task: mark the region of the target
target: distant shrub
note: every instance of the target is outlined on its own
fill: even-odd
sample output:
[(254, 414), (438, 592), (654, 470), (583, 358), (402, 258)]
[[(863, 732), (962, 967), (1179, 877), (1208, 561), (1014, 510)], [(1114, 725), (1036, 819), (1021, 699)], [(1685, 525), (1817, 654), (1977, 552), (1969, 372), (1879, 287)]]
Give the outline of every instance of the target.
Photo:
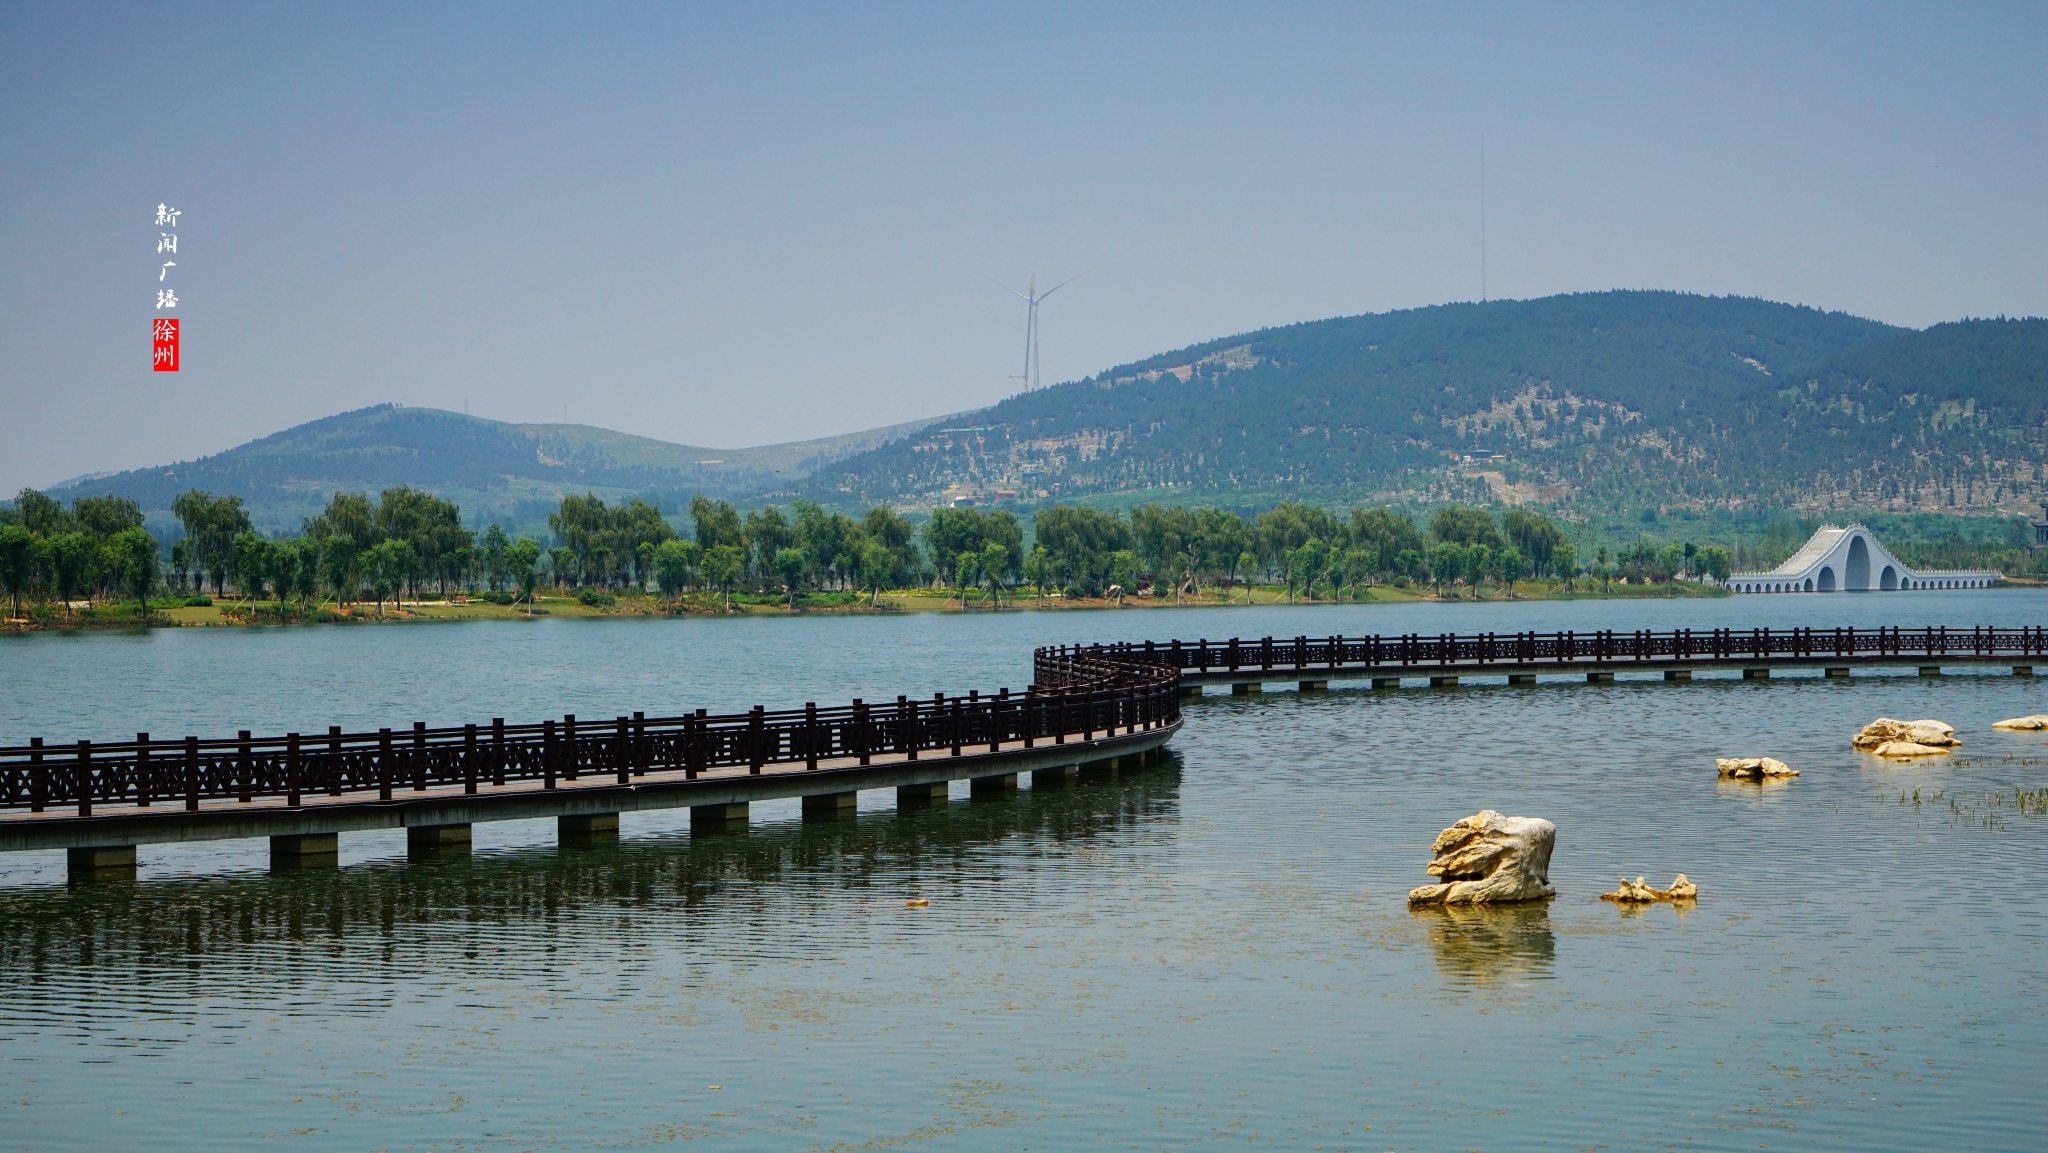
[(575, 594), (576, 600), (588, 607), (602, 607), (613, 606), (616, 602), (616, 597), (593, 588), (578, 588)]
[(511, 605), (518, 599), (513, 593), (492, 591), (482, 593), (478, 599), (497, 605)]
[(205, 595), (197, 595), (186, 598), (183, 603), (185, 607), (211, 607), (213, 603), (212, 597)]

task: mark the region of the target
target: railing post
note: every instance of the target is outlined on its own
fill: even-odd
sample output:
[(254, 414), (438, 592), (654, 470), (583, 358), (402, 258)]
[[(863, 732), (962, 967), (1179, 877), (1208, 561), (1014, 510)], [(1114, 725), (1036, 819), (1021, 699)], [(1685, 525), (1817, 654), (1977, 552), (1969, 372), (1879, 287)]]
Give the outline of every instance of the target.
[(805, 736), (806, 768), (812, 770), (817, 769), (818, 757), (818, 740), (817, 711), (815, 702), (805, 702)]
[(148, 732), (138, 732), (137, 737), (137, 752), (135, 774), (135, 779), (138, 807), (149, 807), (151, 803), (150, 778), (151, 769), (150, 750), (150, 740)]
[(632, 715), (632, 729), (630, 746), (631, 754), (631, 764), (635, 776), (645, 775), (650, 766), (651, 758), (645, 735), (645, 711), (635, 711)]
[(621, 715), (615, 719), (615, 730), (613, 744), (614, 768), (616, 783), (621, 784), (631, 784), (631, 765), (627, 746), (629, 733), (627, 716)]
[(899, 735), (898, 740), (899, 747), (908, 760), (918, 760), (920, 737), (916, 724), (917, 712), (916, 703), (909, 700), (906, 695), (899, 694), (896, 708), (897, 714), (896, 727)]
[(1047, 708), (1054, 718), (1055, 745), (1065, 745), (1068, 723), (1067, 713), (1068, 709), (1068, 695), (1062, 687), (1054, 696)]
[(45, 812), (49, 791), (49, 768), (44, 762), (42, 747), (44, 742), (42, 737), (31, 737), (30, 742), (30, 765), (29, 772), (31, 813)]
[(328, 727), (328, 754), (324, 774), (328, 795), (337, 797), (342, 795), (342, 765), (341, 728), (337, 725)]
[(1002, 729), (1003, 706), (1007, 701), (1010, 691), (1003, 686), (998, 697), (992, 700), (990, 706), (990, 719), (989, 752), (1000, 752)]
[(552, 719), (543, 723), (543, 739), (542, 760), (545, 791), (557, 789), (557, 753), (555, 723)]
[(253, 781), (254, 769), (251, 752), (251, 731), (241, 729), (238, 733), (237, 760), (238, 802), (249, 803), (253, 798)]
[(762, 773), (765, 755), (766, 734), (764, 720), (764, 706), (756, 704), (751, 711), (748, 734), (749, 750), (749, 771), (751, 775), (758, 775)]
[(91, 741), (82, 739), (77, 743), (77, 816), (89, 818), (92, 814), (92, 798), (93, 790)]
[(504, 783), (504, 774), (507, 758), (504, 729), (504, 720), (500, 717), (492, 720), (492, 752), (491, 756), (492, 774), (492, 783), (494, 787), (502, 787)]
[(687, 772), (687, 779), (695, 779), (701, 770), (709, 764), (710, 756), (707, 710), (698, 708), (689, 722), (694, 725), (695, 739), (690, 746), (694, 757)]
[(411, 760), (412, 775), (414, 780), (414, 791), (423, 792), (427, 790), (428, 773), (425, 726), (424, 722), (415, 721), (413, 725), (413, 750)]
[(378, 775), (379, 785), (379, 800), (388, 801), (392, 799), (393, 774), (392, 769), (393, 750), (392, 729), (382, 727), (379, 731)]
[(302, 807), (300, 772), (300, 738), (297, 732), (287, 734), (286, 768), (287, 800), (288, 807), (295, 808)]
[[(1024, 748), (1029, 749), (1033, 747), (1037, 725), (1038, 690), (1035, 684), (1027, 687), (1021, 715), (1020, 731)], [(1178, 641), (1174, 647), (1178, 649)]]
[[(950, 755), (957, 757), (962, 754), (960, 714), (960, 705), (956, 697), (950, 710), (945, 711), (947, 732), (950, 746)], [(945, 708), (944, 693), (935, 693), (935, 715)]]
[[(196, 736), (188, 735), (185, 739), (184, 775), (185, 779), (185, 810), (195, 812), (199, 808), (200, 786), (199, 759)], [(37, 739), (36, 744), (40, 744), (40, 739)]]
[(571, 782), (577, 781), (580, 759), (575, 714), (565, 714), (563, 719), (562, 740), (562, 777)]
[(465, 723), (464, 773), (464, 791), (467, 796), (477, 793), (477, 761), (479, 753), (477, 726), (473, 723)]
[(872, 743), (867, 706), (862, 699), (857, 698), (853, 701), (855, 733), (860, 766), (868, 766), (871, 762), (871, 749)]

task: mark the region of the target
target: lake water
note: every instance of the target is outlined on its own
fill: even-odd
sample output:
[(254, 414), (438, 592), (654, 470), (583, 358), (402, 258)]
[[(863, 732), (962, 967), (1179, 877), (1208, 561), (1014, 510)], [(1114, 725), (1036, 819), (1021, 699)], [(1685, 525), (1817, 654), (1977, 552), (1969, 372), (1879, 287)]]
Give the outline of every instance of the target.
[[(0, 856), (0, 1148), (512, 1150), (706, 1145), (714, 1149), (1191, 1149), (1216, 1145), (1338, 1150), (1671, 1147), (1694, 1149), (2039, 1149), (2048, 1117), (2046, 817), (2015, 807), (2014, 791), (2048, 786), (2048, 735), (1991, 731), (1992, 720), (2048, 710), (2048, 682), (1993, 670), (1951, 676), (1657, 680), (1221, 697), (1193, 702), (1170, 765), (1119, 780), (897, 813), (889, 793), (866, 794), (855, 819), (803, 824), (794, 802), (756, 806), (749, 832), (692, 837), (684, 813), (627, 814), (618, 847), (558, 852), (549, 821), (480, 825), (470, 860), (408, 865), (402, 834), (345, 835), (339, 871), (270, 877), (262, 841), (143, 848), (137, 884), (65, 888), (61, 853)], [(232, 732), (731, 708), (1025, 685), (1032, 645), (1054, 641), (1543, 629), (2044, 623), (2048, 594), (1999, 591), (1678, 601), (1269, 608), (810, 619), (556, 621), (0, 637), (0, 741)], [(1407, 910), (1438, 829), (1484, 806), (1557, 822), (1552, 903), (1458, 913)], [(1852, 752), (1848, 735), (1875, 716), (1944, 718), (1965, 741), (1960, 756), (1895, 766)], [(1697, 907), (1629, 912), (1596, 899), (1624, 874), (1662, 884), (1682, 870), (1702, 887)], [(1778, 755), (1804, 775), (1769, 788), (1716, 781), (1714, 756)]]

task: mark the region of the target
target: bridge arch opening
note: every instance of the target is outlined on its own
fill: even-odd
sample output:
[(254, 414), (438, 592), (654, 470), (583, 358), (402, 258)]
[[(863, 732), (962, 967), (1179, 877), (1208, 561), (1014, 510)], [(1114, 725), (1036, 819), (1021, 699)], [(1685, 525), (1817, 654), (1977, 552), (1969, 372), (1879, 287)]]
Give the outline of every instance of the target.
[(1884, 591), (1893, 591), (1900, 587), (1897, 571), (1891, 565), (1886, 565), (1881, 571), (1879, 587)]
[(1867, 591), (1870, 587), (1870, 552), (1864, 536), (1858, 534), (1851, 539), (1845, 564), (1844, 588), (1851, 591)]
[(1814, 581), (1810, 578), (1805, 580), (1801, 591), (1810, 592), (1815, 591)]
[(1818, 575), (1818, 592), (1831, 592), (1836, 591), (1836, 582), (1834, 570), (1831, 566), (1823, 566)]

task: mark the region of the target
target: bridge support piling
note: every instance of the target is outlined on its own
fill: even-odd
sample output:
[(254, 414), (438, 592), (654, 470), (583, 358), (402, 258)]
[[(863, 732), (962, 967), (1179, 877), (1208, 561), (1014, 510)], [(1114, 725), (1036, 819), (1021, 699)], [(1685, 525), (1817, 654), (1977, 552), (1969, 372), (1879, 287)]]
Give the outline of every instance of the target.
[(1441, 675), (1433, 675), (1429, 678), (1431, 687), (1455, 687), (1459, 685), (1459, 676), (1452, 674), (1445, 674)]
[(136, 872), (136, 848), (132, 845), (118, 846), (74, 847), (67, 849), (67, 881), (73, 884), (126, 880), (133, 880)]
[(1848, 678), (1851, 674), (1851, 669), (1848, 667), (1837, 666), (1824, 668), (1824, 678)]
[(745, 802), (726, 803), (690, 806), (692, 833), (709, 832), (741, 831), (747, 828), (749, 817), (749, 804)]
[(929, 783), (898, 786), (896, 790), (898, 808), (938, 803), (945, 803), (949, 797), (950, 782), (933, 782)]
[(563, 847), (585, 848), (607, 843), (616, 843), (620, 834), (619, 813), (595, 813), (558, 816), (558, 844)]
[(2027, 665), (2022, 665), (2013, 667), (2013, 676), (2031, 677), (2034, 673), (2034, 666)]
[(1330, 683), (1326, 680), (1302, 680), (1297, 683), (1297, 690), (1301, 692), (1327, 691)]
[(1937, 677), (1942, 675), (1942, 667), (1938, 665), (1925, 665), (1918, 668), (1918, 675), (1922, 677)]
[(1767, 680), (1771, 678), (1771, 670), (1768, 666), (1760, 668), (1743, 668), (1742, 674), (1744, 680)]
[(467, 855), (471, 851), (472, 827), (469, 823), (413, 826), (407, 827), (408, 857), (415, 860)]
[(274, 835), (269, 838), (271, 867), (273, 872), (295, 869), (334, 867), (338, 865), (338, 833), (323, 833)]
[(1615, 677), (1612, 671), (1588, 671), (1585, 675), (1585, 680), (1587, 684), (1606, 683), (1611, 683)]
[(1115, 780), (1121, 775), (1118, 758), (1107, 758), (1083, 763), (1079, 767), (1079, 778), (1087, 780)]
[(1401, 679), (1397, 677), (1373, 677), (1370, 682), (1373, 690), (1396, 689), (1401, 688)]
[(1522, 673), (1520, 674), (1509, 674), (1507, 678), (1508, 686), (1525, 686), (1536, 684), (1536, 674)]
[(1263, 682), (1236, 682), (1231, 685), (1233, 695), (1246, 695), (1263, 693)]
[(1197, 682), (1192, 684), (1182, 684), (1179, 691), (1181, 696), (1185, 698), (1198, 698), (1205, 695), (1205, 687)]
[(1068, 765), (1054, 768), (1034, 770), (1031, 775), (1033, 790), (1064, 787), (1078, 780), (1079, 770), (1078, 765)]
[(970, 797), (975, 800), (997, 800), (1007, 798), (1015, 794), (1018, 789), (1018, 773), (1008, 773), (972, 778), (970, 784)]
[(804, 795), (801, 802), (803, 821), (829, 821), (851, 816), (857, 812), (858, 794), (855, 790), (831, 793)]
[(1663, 679), (1668, 682), (1687, 681), (1692, 680), (1692, 669), (1672, 669), (1663, 671)]

